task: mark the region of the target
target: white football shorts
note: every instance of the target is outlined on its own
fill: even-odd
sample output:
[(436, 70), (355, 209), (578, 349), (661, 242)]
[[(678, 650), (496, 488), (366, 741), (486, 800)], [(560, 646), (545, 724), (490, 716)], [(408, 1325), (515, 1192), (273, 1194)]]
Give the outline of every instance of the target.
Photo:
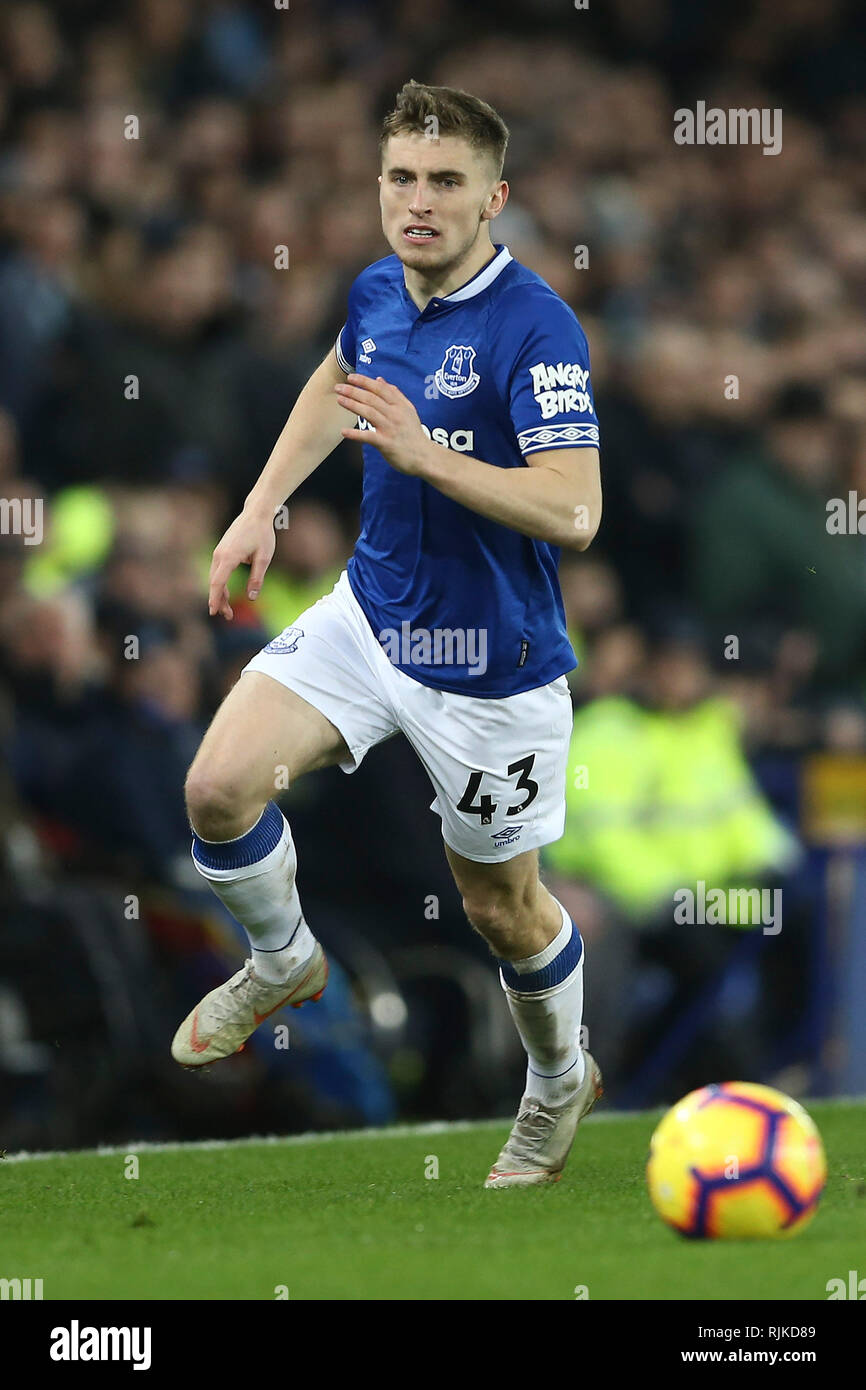
[(464, 858), (485, 863), (498, 863), (561, 838), (565, 821), (565, 780), (572, 726), (572, 704), (565, 675), (545, 686), (504, 698), (481, 698), (442, 691), (418, 682), (391, 664), (354, 595), (345, 570), (330, 593), (315, 603), (243, 668), (268, 674), (320, 711), (340, 732), (351, 756), (339, 764), (347, 774), (356, 770), (369, 749), (402, 730), (428, 772), (436, 796), (430, 807), (440, 816), (445, 843)]

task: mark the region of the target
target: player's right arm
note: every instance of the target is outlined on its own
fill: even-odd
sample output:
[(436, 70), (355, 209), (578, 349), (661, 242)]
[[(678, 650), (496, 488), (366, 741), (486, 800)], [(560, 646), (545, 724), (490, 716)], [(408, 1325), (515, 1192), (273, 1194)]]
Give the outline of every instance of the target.
[(210, 573), (208, 606), (211, 617), (220, 614), (230, 620), (233, 616), (228, 591), (228, 581), (236, 568), (243, 563), (251, 565), (246, 594), (251, 600), (257, 597), (275, 549), (274, 519), (276, 511), (342, 440), (345, 412), (335, 397), (334, 385), (346, 382), (346, 374), (339, 365), (333, 348), (303, 388), (259, 478), (247, 497), (243, 510), (227, 530), (214, 550)]

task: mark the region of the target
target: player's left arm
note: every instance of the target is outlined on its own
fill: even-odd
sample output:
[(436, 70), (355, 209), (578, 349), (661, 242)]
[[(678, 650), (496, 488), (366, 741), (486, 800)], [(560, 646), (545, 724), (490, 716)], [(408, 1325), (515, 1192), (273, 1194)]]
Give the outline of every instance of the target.
[[(585, 550), (595, 535), (601, 519), (602, 500), (598, 449), (591, 446), (543, 450), (526, 456), (527, 468), (502, 468), (448, 449), (426, 438), (414, 405), (393, 384), (351, 373), (346, 383), (334, 387), (339, 400), (350, 413), (359, 415), (376, 429), (375, 447), (397, 470), (419, 477), (465, 507), (525, 535), (563, 548)], [(344, 427), (342, 437), (372, 444), (369, 431)]]
[(534, 539), (567, 549), (586, 550), (597, 532), (601, 518), (602, 502), (599, 453), (594, 446), (554, 449), (527, 456), (527, 468), (504, 469), (432, 444), (427, 471), (420, 475), (440, 491), (474, 511)]

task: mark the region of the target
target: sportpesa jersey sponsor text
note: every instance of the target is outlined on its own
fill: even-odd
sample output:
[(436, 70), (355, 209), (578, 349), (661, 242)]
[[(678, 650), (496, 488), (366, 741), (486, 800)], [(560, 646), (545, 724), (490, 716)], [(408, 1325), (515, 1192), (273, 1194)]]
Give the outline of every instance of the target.
[[(463, 429), (450, 432), (444, 428), (437, 426), (431, 428), (426, 425), (422, 424), (422, 428), (427, 438), (443, 446), (459, 452), (471, 452), (474, 447), (474, 431), (470, 429)], [(357, 428), (375, 433), (375, 427), (358, 415), (356, 423)]]
[[(383, 377), (412, 401), (426, 433), (435, 443), (501, 468), (524, 468), (532, 456), (548, 450), (599, 446), (599, 430), (592, 397), (587, 342), (575, 314), (540, 277), (513, 259), (505, 246), (497, 246), (491, 260), (466, 285), (419, 310), (407, 292), (401, 261), (392, 255), (363, 270), (350, 289), (347, 321), (335, 345), (341, 368)], [(392, 468), (375, 447), (375, 430), (360, 422), (366, 434), (361, 532), (348, 568), (349, 582), (374, 632), (411, 629), (484, 629), (490, 634), (486, 668), (403, 661), (402, 650), (388, 657), (408, 675), (430, 686), (497, 699), (548, 683), (576, 665), (567, 634), (557, 575), (558, 548), (523, 536), (464, 507), (419, 478)]]

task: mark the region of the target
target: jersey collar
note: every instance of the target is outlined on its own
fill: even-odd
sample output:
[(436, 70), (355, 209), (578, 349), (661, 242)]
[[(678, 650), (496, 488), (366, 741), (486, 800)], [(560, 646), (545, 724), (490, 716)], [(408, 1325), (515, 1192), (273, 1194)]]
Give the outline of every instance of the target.
[(460, 302), (470, 299), (488, 287), (498, 276), (512, 259), (510, 252), (503, 244), (495, 247), (497, 254), (470, 279), (466, 284), (439, 301), (446, 304)]
[[(499, 244), (495, 244), (496, 254), (466, 284), (444, 297), (435, 297), (429, 301), (423, 313), (426, 315), (442, 307), (467, 301), (486, 290), (501, 273), (513, 258), (507, 247)], [(401, 273), (401, 288), (405, 302), (419, 313), (406, 288), (404, 277)]]

